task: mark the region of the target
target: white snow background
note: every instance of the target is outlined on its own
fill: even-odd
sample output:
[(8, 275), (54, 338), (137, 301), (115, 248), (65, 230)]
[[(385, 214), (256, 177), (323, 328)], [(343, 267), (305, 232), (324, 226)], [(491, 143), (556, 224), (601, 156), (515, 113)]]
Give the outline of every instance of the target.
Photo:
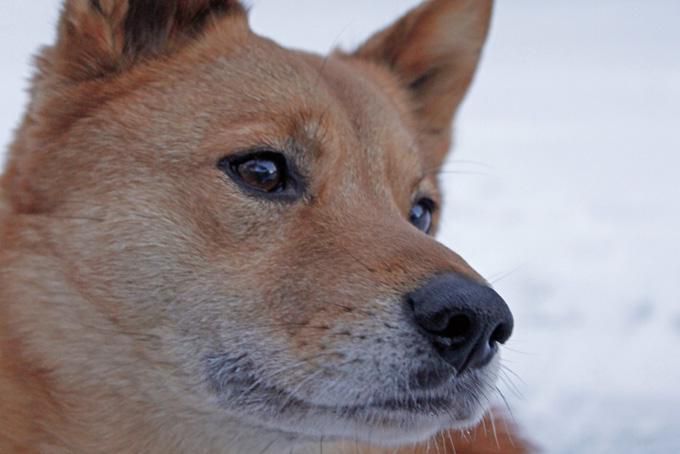
[[(512, 307), (517, 321), (515, 335), (503, 354), (509, 371), (502, 388), (520, 425), (550, 453), (680, 453), (680, 165), (680, 0), (499, 0), (497, 4), (491, 35), (478, 77), (459, 116), (456, 152), (441, 177), (448, 198), (440, 238), (490, 279)], [(253, 28), (287, 45), (323, 52), (335, 46), (351, 47), (410, 7), (416, 0), (333, 1), (327, 0), (251, 0)], [(0, 144), (7, 144), (24, 108), (30, 56), (40, 44), (51, 43), (60, 0), (0, 0)]]

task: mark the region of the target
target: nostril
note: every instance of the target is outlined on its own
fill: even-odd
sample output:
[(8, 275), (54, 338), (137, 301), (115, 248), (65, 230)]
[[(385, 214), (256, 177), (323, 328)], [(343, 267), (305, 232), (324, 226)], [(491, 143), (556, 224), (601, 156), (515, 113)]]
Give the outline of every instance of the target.
[(445, 331), (440, 334), (454, 341), (463, 342), (468, 338), (472, 329), (472, 321), (468, 315), (461, 313), (455, 315), (450, 318), (445, 330)]
[(510, 337), (512, 332), (512, 328), (508, 324), (504, 323), (500, 323), (494, 330), (491, 335), (489, 340), (489, 344), (492, 345), (496, 343), (504, 344)]

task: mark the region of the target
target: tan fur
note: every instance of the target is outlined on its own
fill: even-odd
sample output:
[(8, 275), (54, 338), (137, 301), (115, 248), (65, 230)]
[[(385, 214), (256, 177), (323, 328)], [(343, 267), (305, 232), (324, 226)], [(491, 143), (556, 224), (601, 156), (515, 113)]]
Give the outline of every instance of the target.
[(6, 200), (3, 189), (0, 186), (0, 221), (9, 211), (9, 205), (7, 201)]
[[(491, 5), (487, 0), (431, 0), (351, 55), (339, 52), (327, 58), (287, 50), (251, 32), (242, 6), (228, 0), (175, 0), (151, 14), (124, 0), (66, 0), (56, 44), (40, 53), (26, 117), (13, 143), (0, 190), (0, 452), (82, 453), (285, 452), (310, 440), (300, 435), (326, 416), (306, 420), (248, 419), (210, 390), (206, 360), (241, 354), (267, 384), (308, 399), (341, 399), (363, 386), (376, 386), (386, 375), (375, 375), (375, 359), (409, 357), (409, 327), (400, 325), (400, 296), (437, 273), (455, 272), (484, 281), (461, 257), (412, 227), (406, 219), (413, 198), (421, 193), (440, 201), (435, 173), (450, 145), (450, 123), (475, 70), (488, 25)], [(261, 146), (287, 151), (305, 174), (308, 186), (304, 200), (289, 204), (255, 201), (215, 167), (225, 155)], [(458, 453), (527, 452), (520, 440), (501, 429), (499, 439), (478, 429), (467, 439), (452, 431)], [(326, 439), (324, 453), (344, 450)], [(426, 452), (421, 448), (404, 448), (405, 453)], [(432, 443), (444, 446), (450, 435)]]

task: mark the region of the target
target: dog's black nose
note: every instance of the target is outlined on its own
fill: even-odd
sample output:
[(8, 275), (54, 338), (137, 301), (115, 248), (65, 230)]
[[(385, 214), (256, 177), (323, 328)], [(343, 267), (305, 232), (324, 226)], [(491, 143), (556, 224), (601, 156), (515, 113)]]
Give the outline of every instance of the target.
[(407, 297), (417, 324), (424, 332), (443, 359), (456, 369), (458, 374), (469, 368), (481, 368), (490, 362), (498, 348), (498, 343), (504, 344), (511, 335), (513, 328), (513, 317), (505, 301), (490, 287), (478, 284), (455, 274), (446, 274), (435, 277), (422, 287), (411, 293)]

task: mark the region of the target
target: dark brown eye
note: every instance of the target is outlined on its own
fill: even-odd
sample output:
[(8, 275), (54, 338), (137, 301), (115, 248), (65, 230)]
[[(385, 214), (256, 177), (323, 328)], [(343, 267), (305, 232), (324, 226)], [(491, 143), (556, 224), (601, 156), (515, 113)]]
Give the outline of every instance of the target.
[(290, 168), (284, 154), (276, 151), (254, 151), (226, 157), (219, 161), (218, 168), (227, 174), (241, 187), (253, 195), (281, 199), (295, 199), (300, 195), (298, 190), (300, 186), (294, 172)]
[(281, 164), (272, 159), (262, 157), (245, 161), (235, 166), (235, 172), (241, 178), (244, 183), (253, 188), (265, 192), (276, 192), (283, 189), (285, 174), (285, 168), (282, 168)]
[(409, 214), (409, 221), (418, 229), (426, 233), (430, 233), (432, 227), (433, 215), (435, 204), (430, 198), (420, 198), (412, 207)]

